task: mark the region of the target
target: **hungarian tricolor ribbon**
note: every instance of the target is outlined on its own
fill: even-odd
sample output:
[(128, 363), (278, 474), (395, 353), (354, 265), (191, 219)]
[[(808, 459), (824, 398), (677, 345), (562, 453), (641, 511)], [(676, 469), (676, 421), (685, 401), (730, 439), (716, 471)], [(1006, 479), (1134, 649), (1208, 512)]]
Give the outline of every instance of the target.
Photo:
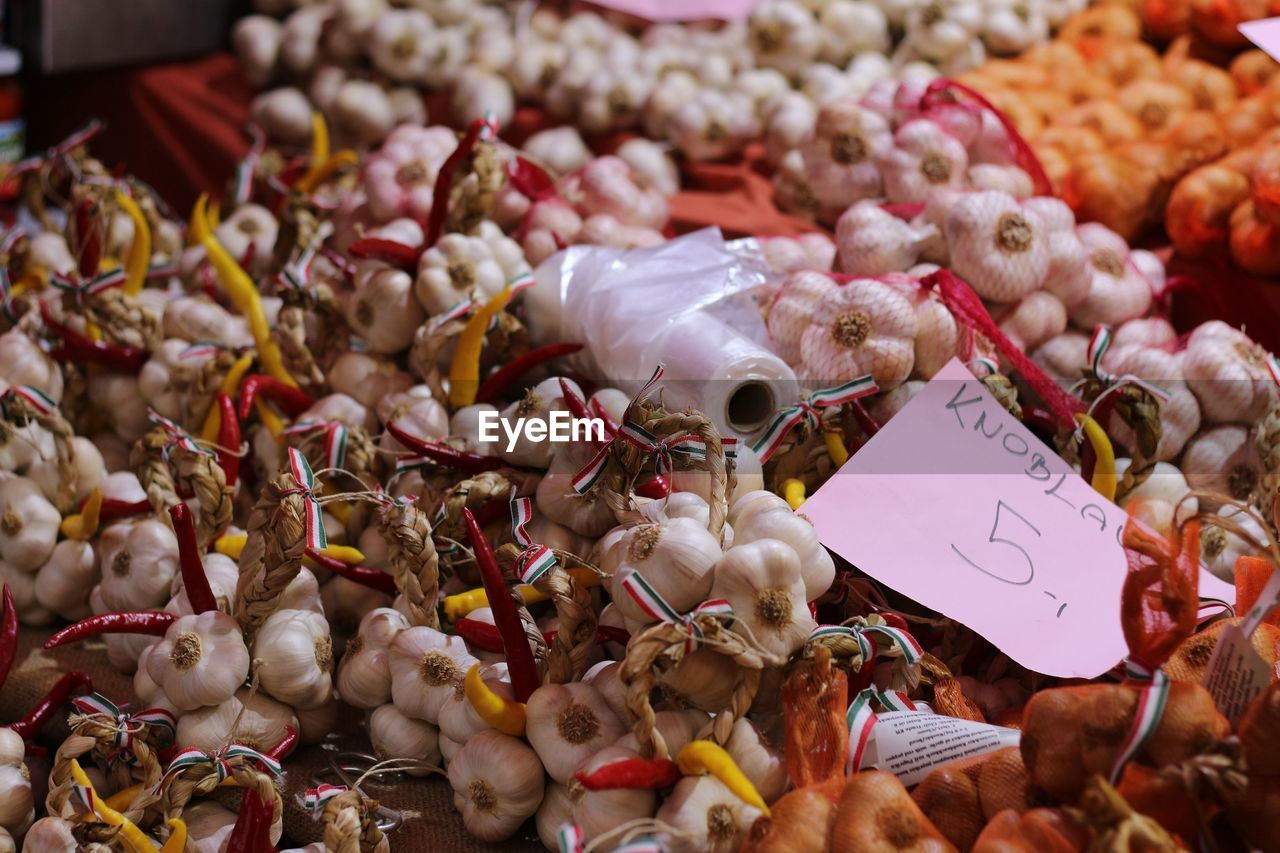
[(685, 652), (690, 653), (702, 644), (704, 633), (697, 617), (710, 616), (726, 620), (726, 625), (731, 625), (734, 619), (732, 607), (726, 599), (711, 599), (703, 602), (686, 614), (682, 614), (668, 603), (642, 575), (633, 570), (627, 570), (622, 576), (620, 582), (623, 589), (643, 612), (655, 621), (670, 623), (684, 627), (686, 631)]
[(156, 708), (132, 712), (128, 711), (128, 706), (121, 707), (97, 692), (74, 698), (71, 703), (80, 713), (90, 716), (104, 716), (113, 722), (115, 730), (113, 744), (115, 751), (107, 760), (112, 764), (119, 760), (132, 764), (137, 759), (127, 751), (132, 744), (135, 735), (146, 726), (156, 727), (166, 732), (169, 740), (173, 739), (176, 733), (176, 718), (167, 710)]
[(849, 731), (849, 750), (845, 774), (850, 775), (860, 770), (876, 717), (873, 701), (878, 702), (886, 712), (899, 711), (917, 711), (916, 705), (901, 691), (882, 691), (872, 685), (864, 689), (857, 694), (847, 710), (846, 719)]
[(1140, 691), (1137, 708), (1132, 725), (1122, 744), (1111, 769), (1109, 779), (1112, 785), (1117, 783), (1125, 766), (1144, 746), (1158, 727), (1167, 704), (1171, 683), (1160, 668), (1150, 668), (1128, 657), (1125, 662), (1126, 677), (1129, 682), (1139, 685)]
[(315, 788), (306, 790), (302, 797), (302, 805), (314, 818), (319, 816), (328, 801), (350, 789), (344, 785), (322, 784)]
[(337, 420), (325, 421), (315, 421), (307, 420), (292, 425), (281, 432), (282, 435), (300, 436), (319, 431), (324, 431), (324, 444), (325, 466), (329, 468), (344, 469), (349, 436), (349, 431), (346, 425)]
[(123, 266), (103, 272), (87, 280), (56, 274), (50, 275), (49, 281), (51, 286), (72, 296), (77, 305), (83, 307), (88, 297), (94, 296), (113, 288), (121, 286), (125, 283), (127, 275)]
[(1103, 366), (1104, 357), (1113, 340), (1112, 329), (1106, 325), (1099, 325), (1095, 330), (1089, 342), (1087, 357), (1091, 368), (1096, 378), (1108, 389), (1123, 384), (1132, 384), (1141, 387), (1161, 402), (1167, 402), (1172, 395), (1168, 390), (1132, 374), (1116, 375), (1105, 370)]
[(163, 457), (167, 462), (174, 447), (179, 447), (193, 453), (210, 457), (217, 456), (214, 452), (203, 447), (183, 428), (171, 420), (161, 415), (153, 409), (148, 409), (148, 418), (152, 423), (162, 427), (168, 436), (168, 440), (161, 451)]
[(532, 500), (527, 497), (515, 497), (513, 490), (510, 506), (513, 535), (516, 541), (523, 549), (515, 563), (515, 572), (523, 583), (532, 584), (558, 563), (553, 551), (549, 547), (534, 542), (527, 530), (527, 525), (532, 519)]
[(851, 638), (858, 646), (864, 665), (872, 661), (878, 651), (873, 641), (873, 636), (884, 638), (890, 646), (896, 646), (901, 652), (903, 659), (907, 665), (915, 665), (923, 658), (923, 649), (909, 632), (889, 625), (820, 625), (810, 632), (808, 641), (829, 637), (842, 636)]
[(832, 388), (813, 392), (793, 405), (780, 409), (765, 431), (753, 444), (753, 448), (762, 463), (768, 461), (781, 446), (792, 430), (804, 423), (810, 431), (817, 431), (821, 424), (821, 409), (839, 406), (865, 396), (875, 393), (879, 390), (872, 376), (868, 374)]
[(304, 497), (306, 540), (307, 547), (316, 551), (324, 551), (328, 546), (321, 510), (315, 491), (316, 485), (314, 475), (304, 455), (297, 448), (288, 448), (288, 464), (290, 473), (297, 484), (295, 488), (284, 491), (281, 495), (300, 494)]
[(56, 410), (57, 406), (52, 399), (39, 389), (29, 385), (12, 386), (0, 394), (0, 410), (8, 417), (8, 404), (15, 399), (25, 400), (29, 406), (42, 416), (48, 416)]
[(231, 760), (240, 759), (257, 762), (269, 773), (276, 777), (280, 777), (282, 770), (280, 763), (271, 757), (243, 744), (232, 744), (217, 750), (209, 751), (192, 748), (181, 751), (173, 759), (157, 784), (155, 791), (160, 792), (171, 783), (173, 779), (185, 771), (192, 768), (207, 765), (213, 769), (219, 783), (232, 776)]

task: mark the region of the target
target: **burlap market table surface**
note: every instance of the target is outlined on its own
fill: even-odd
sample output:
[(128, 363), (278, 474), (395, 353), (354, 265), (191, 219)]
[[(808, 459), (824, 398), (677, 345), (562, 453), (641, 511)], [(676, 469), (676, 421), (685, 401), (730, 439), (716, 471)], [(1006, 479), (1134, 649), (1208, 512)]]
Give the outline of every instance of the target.
[[(452, 789), (441, 776), (409, 780), (397, 786), (367, 785), (365, 791), (404, 816), (403, 826), (389, 836), (393, 851), (409, 853), (435, 853), (439, 851), (509, 851), (513, 853), (542, 850), (531, 821), (511, 840), (497, 845), (483, 844), (468, 834), (452, 804)], [(11, 721), (22, 717), (65, 672), (78, 670), (89, 674), (97, 691), (119, 703), (133, 700), (132, 679), (108, 667), (101, 641), (46, 651), (40, 647), (52, 631), (23, 626), (20, 632), (19, 652), (8, 680), (0, 694), (0, 720)], [(296, 796), (312, 785), (311, 776), (328, 766), (329, 757), (343, 750), (368, 751), (368, 741), (358, 736), (362, 712), (346, 708), (337, 729), (324, 744), (299, 748), (286, 762), (285, 791), (285, 836), (279, 847), (300, 846), (320, 839), (319, 825), (298, 804)], [(29, 762), (37, 803), (44, 800), (50, 758), (30, 758)], [(58, 714), (41, 733), (40, 741), (51, 749), (66, 736), (65, 714)]]

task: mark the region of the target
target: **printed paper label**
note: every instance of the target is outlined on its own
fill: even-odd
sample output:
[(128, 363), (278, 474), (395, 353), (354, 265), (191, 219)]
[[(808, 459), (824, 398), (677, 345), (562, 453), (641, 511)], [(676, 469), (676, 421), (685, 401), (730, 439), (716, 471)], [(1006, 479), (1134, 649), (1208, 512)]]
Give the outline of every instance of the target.
[[(803, 505), (800, 512), (812, 521), (822, 542), (874, 579), (924, 605), (965, 624), (1028, 669), (1055, 676), (1093, 678), (1109, 670), (1128, 654), (1120, 623), (1120, 593), (1128, 567), (1120, 539), (1127, 516), (1123, 510), (1101, 497), (1057, 454), (1011, 416), (957, 360), (953, 360)], [(1199, 594), (1233, 602), (1234, 589), (1202, 570)]]
[(895, 774), (905, 786), (918, 785), (933, 768), (944, 764), (1020, 744), (1020, 732), (1015, 729), (970, 721), (933, 713), (912, 711), (878, 713), (862, 764), (863, 768), (876, 768)]
[(1213, 698), (1219, 711), (1230, 720), (1234, 728), (1248, 703), (1267, 688), (1272, 676), (1271, 669), (1253, 648), (1249, 638), (1238, 624), (1228, 624), (1220, 634), (1205, 674), (1204, 685)]

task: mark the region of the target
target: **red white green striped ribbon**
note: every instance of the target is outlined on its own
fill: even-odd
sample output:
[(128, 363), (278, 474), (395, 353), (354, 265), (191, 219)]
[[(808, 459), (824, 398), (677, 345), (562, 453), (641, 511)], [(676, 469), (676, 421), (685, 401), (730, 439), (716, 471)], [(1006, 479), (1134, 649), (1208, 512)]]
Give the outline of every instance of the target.
[(532, 271), (524, 271), (514, 276), (508, 284), (510, 291), (510, 297), (514, 297), (519, 292), (530, 287), (536, 282)]
[(1109, 779), (1113, 785), (1117, 783), (1125, 766), (1143, 747), (1158, 727), (1167, 704), (1171, 683), (1160, 668), (1152, 669), (1132, 659), (1126, 659), (1125, 664), (1127, 680), (1142, 685), (1133, 723), (1112, 766)]
[(318, 818), (329, 800), (349, 790), (346, 785), (322, 784), (316, 788), (306, 790), (302, 798), (302, 805), (314, 818)]
[(97, 295), (115, 287), (123, 286), (127, 278), (126, 271), (122, 266), (112, 270), (100, 273), (87, 281), (82, 281), (76, 278), (55, 274), (51, 275), (49, 281), (51, 286), (72, 296), (77, 305), (81, 306), (85, 304), (87, 297)]
[(324, 528), (321, 509), (314, 491), (316, 485), (314, 475), (304, 455), (295, 448), (288, 448), (289, 471), (298, 485), (295, 489), (286, 490), (283, 495), (300, 494), (305, 498), (305, 522), (307, 547), (317, 551), (324, 551), (327, 547), (327, 536)]
[(583, 853), (585, 838), (584, 830), (578, 825), (571, 823), (563, 823), (556, 832), (557, 853)]
[(860, 770), (872, 730), (876, 720), (876, 714), (872, 702), (877, 701), (887, 711), (913, 711), (918, 710), (913, 702), (901, 691), (882, 691), (871, 685), (859, 692), (847, 710), (846, 719), (850, 734), (849, 740), (850, 745), (846, 768), (846, 775), (850, 775)]
[(696, 620), (698, 616), (709, 615), (725, 619), (727, 624), (732, 624), (734, 617), (731, 605), (724, 599), (713, 599), (702, 602), (687, 614), (682, 614), (668, 603), (644, 577), (634, 570), (628, 570), (621, 578), (622, 587), (642, 610), (653, 620), (684, 626), (686, 630), (685, 653), (690, 653), (701, 645), (704, 635), (701, 627)]
[(280, 763), (271, 757), (243, 744), (233, 744), (217, 750), (209, 751), (192, 748), (181, 751), (174, 757), (154, 790), (157, 793), (164, 790), (178, 775), (191, 768), (209, 764), (213, 768), (219, 783), (231, 777), (232, 769), (229, 762), (233, 759), (240, 758), (258, 762), (266, 771), (277, 778), (281, 776), (282, 770)]
[(190, 345), (180, 352), (177, 356), (178, 360), (185, 361), (200, 358), (208, 358), (215, 357), (226, 348), (222, 345), (215, 342), (198, 342)]
[(180, 273), (180, 265), (175, 261), (168, 261), (149, 265), (146, 274), (146, 279), (151, 280), (161, 278), (168, 278), (176, 276)]
[(24, 227), (16, 226), (7, 231), (2, 239), (0, 237), (0, 254), (8, 254), (12, 249), (15, 243), (20, 239), (27, 236), (27, 232)]
[(96, 819), (100, 818), (97, 811), (96, 796), (92, 788), (72, 781), (69, 803), (76, 815), (83, 817), (91, 816)]
[(429, 457), (417, 455), (397, 456), (395, 464), (395, 472), (397, 475), (410, 470), (414, 470), (432, 465), (433, 461)]
[(574, 492), (579, 495), (585, 495), (596, 485), (606, 469), (612, 441), (603, 445), (590, 460), (585, 467), (578, 471), (571, 480), (571, 486)]
[(176, 423), (149, 408), (148, 413), (148, 419), (153, 423), (162, 427), (170, 438), (162, 450), (163, 459), (169, 460), (171, 452), (174, 447), (179, 447), (199, 455), (214, 457), (215, 453), (199, 445), (191, 435)]
[[(622, 424), (614, 438), (602, 446), (592, 458), (570, 481), (575, 494), (584, 495), (592, 489), (604, 473), (612, 444), (620, 438), (649, 453), (662, 453), (654, 436), (630, 420), (635, 407), (652, 389), (665, 373), (664, 365), (658, 365), (650, 379), (630, 401), (624, 413)], [(701, 456), (705, 459), (706, 450), (704, 444), (701, 449)], [(669, 461), (669, 448), (666, 452)], [(663, 464), (660, 457), (658, 465)], [(693, 439), (700, 443), (701, 439)]]
[(237, 166), (232, 194), (234, 205), (238, 206), (247, 202), (252, 198), (253, 181), (259, 160), (265, 148), (265, 136), (261, 128), (256, 124), (250, 124), (247, 131), (252, 140), (251, 146), (245, 157)]
[(131, 713), (127, 711), (127, 705), (123, 708), (116, 705), (104, 696), (96, 692), (88, 695), (74, 698), (71, 705), (85, 715), (100, 715), (110, 718), (115, 724), (114, 746), (118, 750), (123, 750), (132, 744), (134, 735), (144, 726), (151, 726), (160, 728), (167, 732), (170, 740), (176, 735), (176, 719), (169, 711), (157, 708)]
[(105, 126), (99, 119), (93, 118), (85, 125), (49, 150), (49, 158), (64, 156), (77, 147), (86, 144), (103, 130)]
[(417, 496), (412, 494), (398, 497), (393, 496), (383, 490), (381, 484), (375, 484), (373, 492), (373, 498), (378, 504), (406, 507), (415, 505), (417, 500)]
[(1117, 375), (1107, 372), (1102, 365), (1103, 358), (1113, 339), (1111, 328), (1104, 324), (1097, 326), (1090, 340), (1088, 348), (1088, 359), (1094, 375), (1108, 388), (1123, 384), (1138, 385), (1162, 402), (1167, 402), (1171, 397), (1171, 392), (1155, 384), (1131, 374)]
[(868, 374), (836, 387), (814, 392), (795, 404), (780, 409), (774, 419), (752, 446), (762, 463), (768, 461), (782, 445), (787, 435), (802, 423), (806, 423), (811, 431), (816, 431), (821, 423), (821, 408), (840, 406), (855, 399), (875, 393), (879, 390), (872, 376)]
[(324, 450), (326, 468), (343, 469), (349, 437), (349, 431), (346, 425), (338, 421), (312, 421), (308, 420), (294, 424), (283, 430), (281, 434), (293, 436), (303, 435), (320, 430), (325, 432)]
[(311, 246), (301, 252), (295, 252), (279, 274), (275, 278), (276, 282), (290, 290), (305, 292), (312, 290), (312, 279), (313, 267), (316, 256), (315, 246)]
[(57, 405), (41, 390), (32, 386), (20, 385), (7, 388), (0, 397), (0, 408), (4, 409), (7, 417), (7, 403), (14, 398), (22, 398), (41, 415), (49, 415), (57, 409)]
[(514, 538), (523, 548), (515, 563), (515, 572), (524, 584), (532, 584), (558, 563), (552, 550), (546, 546), (534, 542), (528, 532), (527, 527), (533, 516), (532, 499), (525, 497), (514, 497), (514, 491), (510, 504), (511, 520)]
[(904, 660), (909, 666), (919, 662), (923, 655), (923, 650), (913, 636), (907, 631), (888, 625), (853, 625), (849, 626), (821, 625), (810, 631), (808, 641), (831, 636), (850, 636), (857, 644), (862, 655), (864, 663), (872, 661), (876, 654), (876, 649), (869, 634), (878, 635), (886, 639), (890, 645), (895, 645), (900, 649)]

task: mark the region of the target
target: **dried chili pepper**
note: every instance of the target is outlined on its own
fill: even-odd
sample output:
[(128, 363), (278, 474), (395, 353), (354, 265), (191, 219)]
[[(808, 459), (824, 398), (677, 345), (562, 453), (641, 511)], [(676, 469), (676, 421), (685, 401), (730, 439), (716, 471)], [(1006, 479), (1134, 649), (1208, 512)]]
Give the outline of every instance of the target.
[(3, 587), (3, 613), (0, 617), (0, 686), (4, 685), (16, 655), (18, 639), (18, 618), (11, 588), (6, 582)]
[(10, 729), (26, 740), (34, 736), (53, 715), (66, 703), (73, 693), (79, 694), (93, 691), (93, 686), (90, 677), (82, 672), (72, 671), (62, 676), (39, 703), (22, 719), (9, 725)]
[(654, 499), (661, 499), (667, 497), (670, 492), (670, 485), (667, 479), (661, 475), (655, 475), (652, 479), (635, 487), (636, 494), (643, 497)]
[(846, 403), (859, 427), (865, 433), (868, 438), (873, 437), (879, 431), (880, 425), (870, 414), (862, 404), (860, 400), (853, 400)]
[(536, 666), (517, 609), (495, 557), (493, 550), (476, 518), (469, 509), (463, 508), (463, 515), (469, 542), (472, 548), (495, 622), (502, 635), (505, 655), (507, 659), (513, 692), (517, 701), (524, 703), (539, 685)]
[(238, 454), (241, 443), (241, 432), (235, 404), (230, 395), (223, 391), (218, 391), (216, 402), (219, 413), (219, 425), (217, 441), (217, 454), (219, 465), (223, 469), (227, 486), (232, 487), (237, 483), (240, 461)]
[(578, 352), (583, 348), (583, 344), (574, 342), (564, 342), (543, 345), (530, 350), (521, 356), (512, 360), (491, 374), (481, 385), (474, 400), (479, 403), (490, 402), (501, 397), (510, 387), (515, 380), (529, 371), (549, 361)]
[[(99, 512), (99, 523), (103, 523), (152, 511), (153, 507), (149, 500), (145, 499), (137, 501), (126, 501), (104, 497)], [(85, 501), (81, 501), (80, 509), (83, 513)]]
[(620, 424), (613, 419), (611, 415), (597, 399), (592, 398), (588, 404), (593, 415), (601, 419), (604, 423), (607, 435), (610, 437), (616, 435), (620, 428)]
[(248, 853), (275, 853), (276, 848), (270, 841), (270, 828), (274, 815), (274, 802), (264, 801), (253, 789), (245, 789), (236, 821), (228, 838), (226, 849)]
[(48, 649), (107, 633), (124, 633), (163, 636), (171, 625), (178, 617), (174, 614), (162, 611), (137, 611), (135, 612), (109, 613), (94, 616), (71, 625), (56, 633), (44, 643), (44, 648)]
[(299, 738), (297, 730), (292, 726), (286, 724), (284, 738), (274, 747), (266, 753), (270, 758), (278, 760), (282, 759), (292, 753), (297, 746)]
[(684, 777), (675, 761), (668, 759), (635, 757), (607, 763), (588, 775), (580, 771), (574, 774), (575, 778), (586, 789), (592, 791), (627, 789), (661, 790), (673, 787)]
[(488, 119), (481, 118), (473, 121), (468, 128), (463, 138), (439, 169), (434, 187), (432, 205), (424, 229), (425, 239), (419, 253), (426, 251), (435, 245), (441, 235), (447, 213), (454, 177), (457, 170), (479, 141), (486, 128), (494, 128)]
[[(568, 380), (562, 377), (559, 381), (563, 399), (572, 417), (577, 420), (586, 420), (592, 417), (583, 398), (577, 394), (569, 384)], [(592, 439), (592, 443), (598, 447), (612, 439), (614, 432), (609, 431), (606, 422), (606, 436), (600, 440)]]
[[(616, 642), (625, 645), (629, 642), (631, 634), (625, 629), (617, 626), (597, 625), (596, 644), (601, 645), (610, 642)], [(552, 630), (543, 633), (544, 641), (549, 645), (555, 641), (558, 631)]]
[(410, 270), (416, 267), (420, 250), (395, 241), (381, 238), (365, 237), (352, 244), (348, 252), (353, 258), (381, 261), (405, 270)]
[(101, 240), (93, 218), (94, 203), (89, 199), (84, 199), (77, 206), (74, 212), (76, 235), (78, 243), (78, 271), (80, 276), (87, 279), (98, 273), (101, 260)]
[(181, 502), (169, 508), (169, 513), (177, 539), (183, 585), (194, 614), (199, 614), (218, 610), (217, 601), (212, 591), (201, 559), (192, 516), (190, 509), (186, 504)]
[(393, 596), (398, 592), (394, 579), (390, 574), (379, 569), (349, 564), (309, 548), (306, 553), (317, 565), (362, 586)]
[(94, 340), (70, 328), (53, 318), (47, 306), (42, 303), (40, 309), (45, 325), (50, 332), (62, 340), (62, 345), (53, 349), (50, 355), (59, 362), (83, 365), (96, 364), (124, 373), (135, 375), (139, 373), (149, 357), (147, 351), (142, 348)]
[(455, 633), (470, 645), (487, 652), (499, 653), (503, 651), (502, 636), (495, 625), (475, 619), (465, 618), (458, 621), (455, 627)]
[(420, 455), (425, 456), (443, 466), (468, 473), (478, 473), (508, 467), (506, 462), (499, 457), (482, 455), (465, 451), (456, 450), (440, 443), (426, 441), (405, 431), (393, 422), (388, 422), (385, 427), (388, 433), (407, 448)]
[(275, 404), (288, 418), (296, 418), (312, 406), (314, 402), (308, 394), (271, 376), (263, 374), (252, 374), (244, 378), (241, 386), (238, 415), (242, 422), (248, 419), (256, 399), (260, 395)]

